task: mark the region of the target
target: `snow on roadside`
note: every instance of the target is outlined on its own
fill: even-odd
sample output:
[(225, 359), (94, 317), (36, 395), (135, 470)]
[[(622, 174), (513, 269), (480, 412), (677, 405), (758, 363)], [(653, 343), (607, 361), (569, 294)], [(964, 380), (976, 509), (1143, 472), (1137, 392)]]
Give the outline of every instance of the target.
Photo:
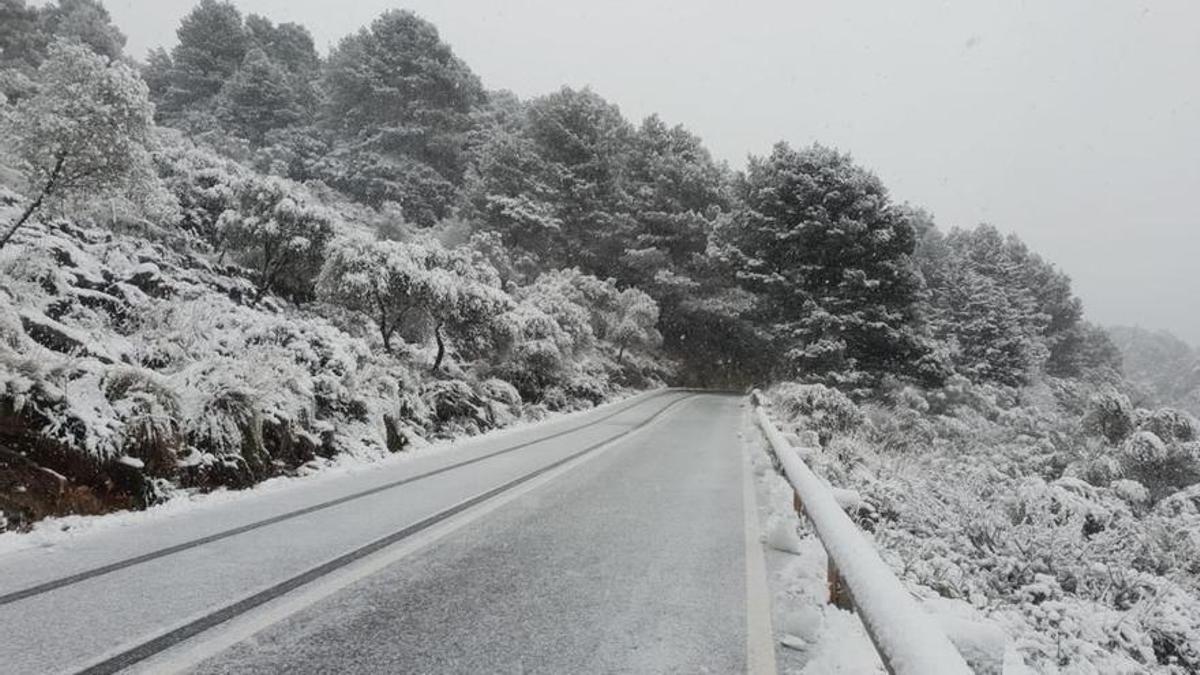
[[(767, 442), (748, 411), (743, 418), (742, 439), (753, 464), (764, 543), (780, 672), (810, 675), (833, 674), (886, 673), (885, 669), (861, 621), (854, 613), (839, 609), (828, 603), (827, 558), (824, 548), (807, 521), (795, 515), (792, 489), (787, 480), (776, 472), (767, 451)], [(965, 601), (942, 598), (930, 589), (906, 584), (976, 672), (991, 675), (1025, 675), (1035, 672), (1027, 667), (1006, 631)], [(843, 508), (855, 509), (862, 500), (854, 491), (833, 488)]]
[(854, 675), (886, 672), (866, 631), (856, 616), (827, 603), (826, 569), (827, 563), (825, 551), (809, 526), (796, 516), (793, 506), (791, 487), (774, 469), (765, 449), (766, 442), (748, 412), (743, 418), (742, 438), (753, 467), (758, 500), (760, 524), (763, 528), (769, 589), (772, 597), (772, 618), (775, 634), (777, 663), (780, 673)]
[(198, 512), (218, 508), (228, 504), (261, 498), (265, 495), (309, 488), (352, 475), (378, 472), (417, 459), (431, 456), (472, 443), (499, 440), (549, 422), (565, 422), (600, 413), (656, 392), (657, 389), (620, 397), (590, 409), (562, 412), (551, 412), (539, 419), (521, 419), (507, 426), (478, 435), (424, 443), (414, 450), (381, 457), (343, 453), (328, 459), (318, 459), (301, 466), (297, 475), (272, 477), (243, 490), (218, 489), (210, 492), (179, 490), (164, 502), (141, 511), (119, 511), (100, 515), (51, 517), (39, 521), (27, 532), (8, 531), (0, 533), (0, 559), (7, 555), (36, 548), (49, 549), (67, 545), (101, 532), (187, 517)]

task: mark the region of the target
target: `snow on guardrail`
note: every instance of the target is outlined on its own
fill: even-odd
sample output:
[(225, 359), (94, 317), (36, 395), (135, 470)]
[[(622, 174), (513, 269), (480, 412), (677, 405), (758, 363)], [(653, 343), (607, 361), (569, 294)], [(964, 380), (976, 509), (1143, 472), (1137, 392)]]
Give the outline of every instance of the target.
[(905, 588), (839, 504), (830, 488), (802, 461), (797, 452), (769, 420), (756, 392), (752, 399), (755, 404), (757, 420), (797, 497), (829, 557), (831, 572), (835, 569), (888, 671), (896, 675), (948, 675), (972, 673), (962, 655)]

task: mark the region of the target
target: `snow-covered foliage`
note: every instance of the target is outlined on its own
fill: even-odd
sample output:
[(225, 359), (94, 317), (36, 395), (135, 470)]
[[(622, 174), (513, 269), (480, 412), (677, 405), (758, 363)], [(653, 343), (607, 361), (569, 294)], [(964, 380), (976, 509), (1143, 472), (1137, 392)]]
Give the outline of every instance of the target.
[(532, 284), (514, 290), (515, 307), (500, 318), (507, 343), (493, 371), (515, 385), (527, 399), (544, 401), (550, 409), (561, 408), (567, 400), (578, 398), (599, 402), (615, 386), (645, 386), (666, 377), (667, 372), (654, 356), (656, 332), (645, 327), (645, 316), (657, 316), (657, 308), (649, 298), (635, 289), (620, 291), (612, 280), (603, 281), (573, 269), (542, 274)]
[(493, 323), (511, 304), (510, 297), (500, 289), (496, 272), (466, 249), (447, 249), (433, 240), (400, 242), (349, 237), (335, 243), (318, 279), (318, 291), (323, 300), (369, 316), (376, 324), (386, 350), (392, 351), (392, 337), (397, 331), (418, 326), (437, 340), (439, 350), (434, 363), (436, 371), (444, 355), (443, 329), (466, 345), (484, 350), (495, 330)]
[(151, 165), (148, 147), (154, 122), (146, 85), (127, 64), (107, 60), (81, 44), (61, 41), (54, 43), (34, 76), (35, 88), (32, 94), (19, 100), (12, 111), (4, 116), (3, 135), (23, 174), (27, 208), (0, 232), (0, 247), (9, 241), (17, 229), (40, 208), (63, 207), (71, 198), (85, 196), (89, 202), (102, 198), (124, 198), (150, 208), (161, 205), (154, 199), (163, 195)]
[[(332, 311), (334, 322), (313, 310), (275, 302), (254, 302), (258, 289), (238, 268), (217, 266), (203, 257), (138, 237), (114, 234), (102, 227), (62, 222), (29, 225), (29, 234), (0, 251), (0, 429), (5, 450), (0, 459), (0, 502), (8, 527), (19, 527), (45, 515), (94, 512), (150, 504), (179, 488), (243, 487), (341, 453), (370, 458), (419, 446), (422, 438), (482, 431), (543, 410), (537, 401), (556, 408), (590, 405), (619, 392), (619, 379), (575, 361), (554, 400), (523, 399), (512, 383), (484, 376), (493, 360), (459, 362), (450, 376), (431, 377), (410, 351), (393, 355), (375, 348), (369, 333)], [(432, 243), (367, 242), (399, 255), (411, 273), (407, 291), (434, 320), (443, 321), (452, 354), (481, 356), (500, 328), (489, 325), (487, 339), (478, 344), (473, 322), (485, 315), (496, 319), (513, 304), (486, 268), (476, 268), (471, 252), (445, 250)]]
[(247, 176), (233, 186), (235, 205), (221, 214), (216, 224), (223, 250), (232, 250), (240, 263), (256, 271), (259, 298), (272, 291), (300, 302), (313, 297), (312, 285), (324, 259), (324, 248), (335, 232), (334, 218), (327, 210), (305, 203), (285, 180), (272, 177)]
[[(1195, 420), (1175, 410), (1137, 410), (1113, 391), (1102, 389), (1089, 399), (1074, 382), (1053, 380), (1021, 389), (958, 382), (939, 390), (895, 389), (886, 402), (857, 406), (858, 422), (824, 435), (824, 449), (805, 458), (834, 485), (859, 492), (863, 504), (851, 510), (897, 572), (918, 592), (964, 602), (1004, 629), (1028, 664), (1040, 672), (1194, 672), (1200, 665), (1200, 511), (1195, 494), (1200, 484), (1200, 456), (1195, 451)], [(818, 429), (820, 408), (806, 402), (826, 398), (797, 385), (785, 384), (770, 391), (776, 417), (784, 430)]]

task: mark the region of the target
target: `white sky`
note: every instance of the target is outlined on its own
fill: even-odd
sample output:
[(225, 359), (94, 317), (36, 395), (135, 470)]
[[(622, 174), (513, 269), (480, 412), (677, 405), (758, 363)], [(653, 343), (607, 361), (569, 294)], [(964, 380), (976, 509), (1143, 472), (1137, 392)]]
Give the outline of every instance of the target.
[[(850, 152), (884, 179), (896, 199), (927, 207), (943, 228), (986, 221), (1020, 236), (1071, 275), (1092, 320), (1167, 329), (1200, 344), (1200, 274), (1192, 268), (1200, 253), (1200, 3), (1195, 0), (977, 0), (955, 3), (926, 0), (741, 0), (396, 0), (236, 0), (244, 12), (306, 24), (323, 50), (389, 8), (410, 8), (431, 21), (490, 89), (505, 88), (527, 98), (568, 85), (590, 85), (635, 121), (654, 111), (699, 133), (716, 155), (741, 169), (748, 154), (765, 154), (777, 139), (804, 146), (815, 140)], [(117, 23), (129, 36), (128, 51), (139, 58), (148, 47), (173, 44), (178, 20), (194, 4), (192, 0), (105, 0)]]

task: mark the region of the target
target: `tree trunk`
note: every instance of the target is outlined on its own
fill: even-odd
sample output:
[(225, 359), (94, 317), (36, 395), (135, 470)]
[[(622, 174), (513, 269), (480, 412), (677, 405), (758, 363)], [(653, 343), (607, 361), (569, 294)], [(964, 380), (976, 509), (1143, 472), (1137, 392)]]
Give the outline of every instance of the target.
[(42, 189), (35, 200), (31, 203), (3, 236), (0, 240), (0, 248), (4, 247), (14, 235), (17, 230), (40, 208), (44, 200), (53, 190), (65, 163), (66, 155), (60, 155), (57, 160), (55, 166)]
[(435, 323), (434, 335), (437, 346), (437, 351), (434, 363), (432, 369), (435, 372), (439, 370), (445, 355), (445, 344), (441, 334), (442, 322)]
[(377, 320), (379, 328), (383, 341), (385, 352), (391, 354), (391, 338), (396, 324), (389, 324), (388, 309), (379, 292), (378, 288), (374, 288), (373, 294), (378, 314)]
[(263, 262), (260, 274), (259, 287), (255, 295), (254, 301), (257, 303), (263, 298), (270, 288), (270, 280), (273, 275), (271, 268), (273, 264), (273, 253), (272, 248), (269, 244), (264, 244), (263, 255)]
[(385, 350), (390, 355), (392, 351), (391, 344), (392, 331), (385, 327), (385, 324), (381, 323), (380, 330)]

